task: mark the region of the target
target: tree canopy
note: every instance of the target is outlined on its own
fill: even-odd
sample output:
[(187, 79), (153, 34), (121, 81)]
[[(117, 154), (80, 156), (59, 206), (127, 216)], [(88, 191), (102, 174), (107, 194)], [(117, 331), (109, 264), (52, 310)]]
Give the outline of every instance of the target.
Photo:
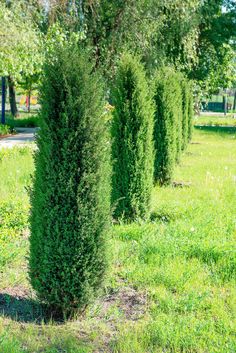
[(0, 2), (0, 20), (1, 24), (0, 33), (1, 42), (0, 61), (0, 75), (3, 76), (13, 75), (18, 78), (22, 72), (29, 74), (32, 74), (41, 69), (41, 66), (43, 58), (41, 34), (37, 28), (33, 23), (31, 18), (26, 15), (28, 14), (23, 12), (19, 4), (9, 8), (4, 4)]
[[(213, 1), (191, 0), (175, 0), (171, 1), (159, 0), (64, 0), (21, 0), (17, 6), (0, 5), (0, 17), (2, 25), (0, 31), (0, 35), (4, 40), (3, 48), (0, 54), (0, 71), (2, 75), (11, 72), (18, 73), (24, 71), (31, 73), (39, 66), (43, 56), (42, 39), (47, 40), (45, 35), (56, 23), (66, 35), (76, 34), (83, 41), (83, 45), (91, 47), (97, 67), (102, 67), (105, 76), (109, 79), (114, 76), (116, 65), (121, 53), (125, 50), (138, 54), (145, 65), (150, 76), (158, 68), (170, 64), (182, 71), (202, 88), (210, 92), (229, 85), (234, 74), (233, 65), (233, 58), (235, 54), (236, 22), (236, 3), (232, 0), (217, 0)], [(47, 49), (48, 43), (43, 47)]]

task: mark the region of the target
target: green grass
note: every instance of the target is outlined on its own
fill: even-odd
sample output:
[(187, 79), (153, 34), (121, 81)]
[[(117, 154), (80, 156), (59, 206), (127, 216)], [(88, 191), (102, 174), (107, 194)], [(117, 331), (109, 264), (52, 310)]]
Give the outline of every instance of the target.
[(33, 170), (32, 150), (29, 148), (24, 148), (16, 148), (0, 150), (0, 196), (1, 194), (0, 203), (0, 268), (8, 265), (18, 256), (19, 252), (18, 248), (22, 241), (22, 237), (20, 236), (27, 226), (29, 206), (28, 194), (26, 187), (30, 185), (31, 179), (30, 174)]
[(4, 149), (0, 150), (0, 189), (1, 201), (17, 201), (28, 202), (28, 197), (26, 188), (30, 183), (31, 179), (31, 175), (33, 172), (33, 166), (32, 149), (28, 147), (21, 147), (19, 148), (15, 147), (11, 149)]
[(14, 118), (10, 115), (7, 115), (6, 117), (6, 121), (8, 125), (12, 128), (21, 127), (38, 127), (40, 123), (40, 119), (38, 115), (37, 114), (33, 115), (30, 113), (20, 113), (19, 117)]
[(194, 120), (194, 125), (199, 125), (218, 126), (236, 126), (236, 119), (232, 117), (234, 116), (232, 114), (228, 114), (225, 118), (223, 115), (219, 116), (214, 116), (208, 115), (210, 116), (204, 115), (195, 117)]
[[(2, 312), (3, 305), (0, 295), (0, 351), (13, 353), (40, 352), (54, 353), (65, 352), (162, 353), (234, 353), (236, 349), (236, 297), (235, 293), (236, 265), (236, 136), (236, 129), (195, 129), (193, 141), (175, 172), (176, 187), (154, 188), (152, 200), (152, 213), (151, 222), (147, 223), (114, 226), (112, 238), (109, 242), (111, 264), (104, 292), (82, 317), (67, 323), (42, 322), (42, 318), (34, 307), (38, 305), (34, 300), (33, 295), (27, 280), (26, 259), (28, 248), (27, 232), (23, 230), (27, 225), (28, 196), (25, 187), (30, 184), (30, 173), (33, 173), (33, 163), (30, 149), (5, 151), (0, 151), (0, 192), (5, 205), (17, 204), (13, 210), (0, 215), (5, 228), (13, 229), (3, 241), (10, 254), (14, 254), (1, 265), (0, 273), (1, 293), (5, 293), (5, 316)], [(16, 300), (16, 295), (23, 299)]]

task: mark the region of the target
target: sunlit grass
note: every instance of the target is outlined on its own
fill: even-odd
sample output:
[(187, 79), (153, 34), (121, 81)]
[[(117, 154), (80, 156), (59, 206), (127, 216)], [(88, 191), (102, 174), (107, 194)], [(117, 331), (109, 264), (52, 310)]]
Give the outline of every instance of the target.
[(1, 201), (7, 201), (11, 200), (15, 202), (21, 200), (28, 204), (27, 188), (30, 184), (31, 180), (31, 175), (33, 172), (33, 166), (32, 149), (27, 147), (21, 147), (19, 148), (15, 147), (11, 149), (4, 149), (0, 150), (0, 189)]
[(18, 117), (13, 118), (11, 115), (7, 115), (6, 118), (6, 122), (11, 128), (24, 127), (38, 127), (40, 123), (40, 119), (38, 114), (36, 111), (33, 115), (33, 113), (20, 113)]
[(204, 115), (196, 116), (194, 119), (194, 124), (196, 125), (200, 125), (219, 126), (223, 125), (226, 126), (236, 126), (236, 118), (233, 118), (233, 116), (236, 116), (236, 114), (227, 114), (227, 116), (222, 115), (216, 116), (218, 115), (208, 115), (210, 116)]
[[(203, 129), (194, 131), (194, 138), (180, 164), (176, 167), (174, 180), (176, 187), (155, 188), (153, 192), (151, 221), (147, 223), (114, 226), (112, 238), (109, 242), (110, 255), (112, 263), (107, 278), (105, 291), (96, 303), (92, 304), (86, 314), (72, 322), (61, 324), (36, 322), (37, 317), (25, 322), (22, 317), (18, 320), (11, 315), (0, 316), (0, 351), (13, 353), (40, 352), (54, 353), (58, 352), (79, 353), (94, 352), (133, 353), (234, 353), (236, 349), (235, 329), (236, 307), (235, 283), (236, 275), (236, 137), (235, 130)], [(24, 205), (28, 205), (28, 196), (25, 186), (30, 185), (30, 175), (33, 171), (33, 163), (30, 150), (20, 151), (0, 152), (0, 191), (5, 203), (20, 202)], [(5, 238), (11, 248), (18, 255), (9, 259), (10, 267), (5, 264), (0, 275), (1, 288), (10, 291), (25, 288), (31, 293), (27, 279), (26, 258), (28, 243), (26, 236), (21, 236), (19, 216), (15, 212), (13, 219), (5, 220), (5, 225), (16, 219), (18, 233), (15, 240)], [(127, 293), (132, 290), (132, 296), (128, 297)], [(140, 305), (139, 298), (143, 298)]]

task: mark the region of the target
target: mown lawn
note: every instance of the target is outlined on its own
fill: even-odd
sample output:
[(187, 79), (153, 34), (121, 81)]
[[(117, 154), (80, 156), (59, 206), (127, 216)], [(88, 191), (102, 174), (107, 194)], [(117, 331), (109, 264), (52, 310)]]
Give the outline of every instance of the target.
[(194, 124), (198, 126), (199, 125), (219, 126), (236, 126), (236, 118), (232, 117), (235, 116), (236, 116), (236, 114), (227, 114), (227, 116), (222, 115), (216, 116), (218, 115), (205, 115), (195, 116), (194, 120)]
[(193, 141), (181, 163), (176, 169), (174, 186), (160, 189), (156, 187), (153, 193), (151, 222), (147, 223), (114, 226), (109, 244), (111, 263), (105, 289), (101, 296), (82, 317), (76, 318), (74, 322), (60, 323), (45, 320), (27, 280), (27, 266), (28, 236), (27, 225), (28, 197), (26, 187), (30, 185), (30, 175), (33, 171), (33, 162), (30, 149), (0, 151), (0, 288), (0, 352), (9, 353), (44, 352), (49, 353), (66, 352), (71, 353), (102, 352), (127, 353), (236, 353), (236, 345), (236, 213), (236, 129), (222, 130), (218, 128), (195, 130)]
[(23, 127), (38, 127), (40, 123), (40, 118), (37, 112), (33, 113), (19, 113), (19, 116), (15, 118), (14, 118), (9, 114), (6, 115), (6, 124), (12, 128)]

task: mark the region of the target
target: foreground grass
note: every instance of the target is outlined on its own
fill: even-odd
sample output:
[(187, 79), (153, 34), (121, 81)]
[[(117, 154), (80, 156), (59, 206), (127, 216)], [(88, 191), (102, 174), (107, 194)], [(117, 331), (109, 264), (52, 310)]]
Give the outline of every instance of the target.
[(225, 130), (218, 129), (195, 130), (194, 139), (175, 174), (175, 187), (155, 188), (152, 200), (152, 215), (149, 223), (114, 226), (112, 238), (109, 242), (112, 265), (109, 272), (105, 290), (84, 316), (63, 324), (43, 322), (40, 308), (35, 300), (27, 280), (26, 259), (28, 246), (27, 233), (24, 229), (27, 224), (28, 195), (24, 187), (30, 183), (30, 175), (33, 171), (33, 164), (30, 150), (0, 152), (0, 191), (4, 204), (12, 207), (9, 217), (3, 212), (0, 216), (5, 229), (11, 229), (10, 233), (5, 233), (2, 241), (8, 254), (10, 246), (12, 256), (1, 263), (0, 274), (1, 287), (0, 294), (0, 352), (20, 353), (31, 352), (74, 352), (99, 352), (144, 353), (151, 352), (232, 353), (236, 351), (235, 327), (236, 307), (235, 285), (236, 265), (235, 241), (236, 235), (236, 160), (235, 129)]

